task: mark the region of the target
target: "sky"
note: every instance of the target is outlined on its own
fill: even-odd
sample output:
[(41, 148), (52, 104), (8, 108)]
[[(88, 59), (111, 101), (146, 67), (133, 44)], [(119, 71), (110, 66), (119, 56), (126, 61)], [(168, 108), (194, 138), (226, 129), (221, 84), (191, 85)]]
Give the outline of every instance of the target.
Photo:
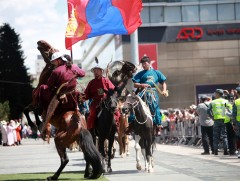
[(65, 32), (67, 24), (67, 0), (0, 0), (0, 26), (4, 23), (8, 23), (11, 27), (15, 29), (16, 33), (20, 34), (22, 49), (26, 58), (25, 61), (25, 65), (29, 70), (27, 71), (31, 74), (35, 74), (35, 62), (37, 57), (40, 53), (37, 48), (37, 41), (44, 40), (51, 44), (54, 47), (65, 53), (71, 54), (65, 48)]

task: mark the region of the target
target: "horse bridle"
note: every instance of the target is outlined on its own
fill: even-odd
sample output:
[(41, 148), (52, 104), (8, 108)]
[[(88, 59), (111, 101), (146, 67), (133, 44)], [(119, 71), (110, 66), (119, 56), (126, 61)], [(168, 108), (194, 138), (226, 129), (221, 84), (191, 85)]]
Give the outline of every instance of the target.
[[(134, 108), (136, 108), (140, 101), (138, 100), (132, 103), (126, 101), (126, 103), (131, 105), (132, 106), (132, 110), (134, 114), (135, 116), (135, 111)], [(135, 118), (136, 122), (141, 125), (145, 124), (147, 121), (149, 117), (147, 114), (146, 120), (143, 122), (138, 121), (138, 118), (137, 120), (136, 115)]]
[[(112, 100), (112, 97), (110, 97), (110, 100), (105, 100), (107, 99), (102, 100), (102, 102), (105, 108), (109, 111), (111, 111), (111, 107), (109, 105)], [(115, 101), (117, 105), (117, 101), (115, 99)]]

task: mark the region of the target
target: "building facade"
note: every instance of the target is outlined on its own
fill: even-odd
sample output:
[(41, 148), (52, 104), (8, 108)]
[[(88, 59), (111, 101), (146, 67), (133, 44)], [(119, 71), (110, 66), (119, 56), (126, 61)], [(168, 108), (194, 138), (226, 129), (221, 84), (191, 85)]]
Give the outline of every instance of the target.
[[(143, 9), (141, 15), (143, 23), (138, 30), (139, 50), (139, 57), (146, 54), (156, 62), (152, 66), (164, 73), (167, 77), (167, 82), (170, 96), (166, 98), (161, 97), (161, 108), (177, 107), (181, 108), (186, 107), (197, 102), (198, 97), (202, 94), (212, 94), (215, 88), (231, 89), (237, 86), (240, 79), (240, 0), (147, 0), (143, 0)], [(81, 42), (81, 49), (83, 52), (82, 63), (84, 69), (90, 69), (94, 62), (94, 57), (97, 56), (105, 63), (100, 63), (104, 68), (113, 56), (112, 60), (131, 60), (130, 36), (118, 36), (109, 35), (88, 40)]]
[[(237, 86), (240, 79), (240, 1), (234, 0), (209, 1), (194, 0), (190, 1), (186, 0), (165, 1), (161, 0), (145, 0), (143, 4), (144, 6), (142, 14), (143, 25), (138, 30), (139, 46), (146, 46), (145, 51), (139, 47), (140, 55), (145, 54), (149, 55), (152, 59), (157, 60), (155, 67), (164, 73), (167, 77), (167, 82), (170, 96), (166, 98), (161, 97), (161, 108), (178, 107), (182, 108), (198, 102), (196, 101), (201, 94), (212, 94), (215, 88), (231, 89)], [(123, 36), (123, 54), (124, 59), (129, 59), (131, 54), (129, 40), (129, 36)], [(153, 52), (148, 49), (155, 49)]]

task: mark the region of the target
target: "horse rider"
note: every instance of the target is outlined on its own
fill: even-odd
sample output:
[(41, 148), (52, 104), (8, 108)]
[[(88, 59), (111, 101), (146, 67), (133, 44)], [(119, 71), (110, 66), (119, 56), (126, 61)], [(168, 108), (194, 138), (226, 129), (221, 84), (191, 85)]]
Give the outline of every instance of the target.
[[(89, 108), (89, 115), (87, 121), (87, 127), (89, 131), (94, 135), (95, 121), (97, 119), (97, 115), (99, 111), (99, 105), (102, 100), (103, 99), (107, 96), (106, 92), (111, 89), (113, 90), (116, 88), (115, 87), (111, 81), (107, 78), (103, 76), (103, 73), (104, 71), (98, 64), (91, 69), (91, 71), (94, 75), (94, 79), (91, 80), (88, 84), (86, 88), (84, 93), (85, 93), (83, 100), (91, 100), (91, 102)], [(116, 112), (114, 116), (114, 117), (117, 123), (118, 120), (118, 112)]]
[(76, 90), (76, 86), (77, 82), (76, 79), (79, 77), (84, 77), (85, 75), (85, 71), (79, 68), (76, 64), (72, 64), (72, 60), (69, 55), (65, 55), (60, 52), (56, 52), (52, 55), (51, 60), (50, 60), (54, 67), (54, 69), (51, 74), (47, 81), (47, 83), (40, 86), (38, 92), (38, 100), (45, 111), (47, 111), (48, 107), (49, 104), (53, 97), (61, 86), (64, 84), (66, 86), (63, 86), (58, 95), (58, 99), (60, 103), (57, 108), (56, 111), (65, 111), (76, 110), (77, 106), (77, 98), (79, 94)]
[(233, 128), (236, 134), (237, 138), (237, 144), (238, 158), (240, 158), (240, 87), (237, 87), (236, 89), (238, 98), (234, 101), (233, 107), (233, 111), (232, 115), (233, 119)]
[(226, 118), (226, 113), (227, 109), (230, 109), (230, 105), (229, 101), (223, 98), (224, 92), (222, 89), (216, 89), (214, 95), (215, 99), (209, 104), (208, 111), (209, 116), (214, 120), (213, 131), (213, 139), (214, 155), (218, 155), (218, 146), (221, 136), (223, 140), (224, 155), (228, 155), (227, 147), (228, 143), (227, 145), (226, 124), (225, 126), (224, 122)]
[[(137, 73), (132, 79), (134, 83), (134, 87), (138, 89), (138, 93), (139, 91), (146, 88), (146, 91), (144, 95), (140, 95), (149, 107), (153, 118), (153, 122), (156, 126), (157, 129), (155, 130), (157, 134), (158, 134), (161, 127), (162, 115), (160, 111), (159, 102), (159, 97), (157, 93), (158, 87), (157, 87), (159, 82), (162, 86), (164, 90), (160, 93), (167, 97), (168, 94), (167, 89), (166, 78), (160, 71), (156, 70), (151, 67), (151, 61), (149, 57), (145, 55), (141, 58), (140, 63), (142, 64), (143, 70)], [(129, 128), (127, 131), (128, 133), (132, 128), (133, 124), (130, 123)]]

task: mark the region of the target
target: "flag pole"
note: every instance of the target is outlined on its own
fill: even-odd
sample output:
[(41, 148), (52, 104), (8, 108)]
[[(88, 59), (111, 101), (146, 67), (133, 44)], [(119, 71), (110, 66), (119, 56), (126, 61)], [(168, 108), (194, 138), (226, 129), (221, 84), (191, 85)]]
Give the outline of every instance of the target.
[[(131, 53), (131, 63), (132, 63), (136, 66), (140, 65), (139, 64), (139, 58), (138, 43), (138, 29), (136, 29), (135, 32), (130, 35), (130, 39)], [(134, 87), (132, 82), (132, 90), (134, 90)]]
[(70, 52), (70, 53), (72, 61), (73, 61), (73, 55), (72, 48)]

